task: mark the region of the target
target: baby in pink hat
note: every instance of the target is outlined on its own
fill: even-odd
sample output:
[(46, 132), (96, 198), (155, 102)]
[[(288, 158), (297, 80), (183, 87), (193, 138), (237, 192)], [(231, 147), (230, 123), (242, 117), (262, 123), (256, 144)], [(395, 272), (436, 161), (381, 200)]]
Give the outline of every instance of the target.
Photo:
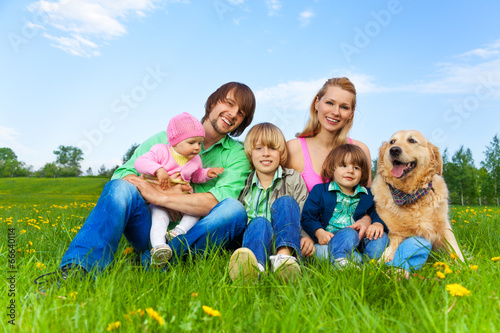
[[(160, 187), (164, 189), (168, 187), (173, 183), (183, 183), (187, 182), (204, 183), (224, 172), (224, 168), (211, 168), (203, 169), (202, 162), (199, 154), (205, 135), (205, 131), (201, 123), (193, 116), (185, 112), (172, 118), (169, 123), (167, 129), (168, 144), (156, 144), (145, 154), (136, 159), (134, 165), (135, 169), (142, 174), (157, 177)], [(152, 225), (150, 233), (150, 238), (152, 247), (151, 254), (151, 264), (158, 266), (164, 266), (170, 259), (172, 255), (172, 250), (166, 242), (166, 236), (170, 239), (185, 233), (197, 223), (200, 217), (184, 215), (180, 223), (172, 230), (167, 233), (170, 217), (167, 210), (162, 207), (151, 204), (149, 206), (152, 218)]]

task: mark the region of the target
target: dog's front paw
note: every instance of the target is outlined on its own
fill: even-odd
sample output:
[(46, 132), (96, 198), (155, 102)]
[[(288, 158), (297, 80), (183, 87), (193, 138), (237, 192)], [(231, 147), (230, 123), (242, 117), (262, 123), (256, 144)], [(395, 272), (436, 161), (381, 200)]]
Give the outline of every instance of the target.
[(389, 247), (385, 249), (381, 256), (381, 260), (382, 260), (386, 263), (392, 261), (394, 258), (395, 252), (389, 245)]

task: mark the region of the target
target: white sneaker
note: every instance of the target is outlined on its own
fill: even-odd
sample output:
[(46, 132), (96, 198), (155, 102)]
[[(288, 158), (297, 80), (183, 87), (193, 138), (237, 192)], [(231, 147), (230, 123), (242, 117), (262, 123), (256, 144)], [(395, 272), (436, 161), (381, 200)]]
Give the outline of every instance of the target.
[(288, 255), (278, 254), (269, 257), (273, 268), (273, 272), (278, 274), (283, 280), (288, 281), (292, 281), (297, 277), (301, 275), (301, 269), (295, 257)]
[(175, 228), (169, 231), (165, 234), (167, 241), (170, 241), (176, 237), (182, 234), (186, 234), (186, 231), (185, 231), (177, 226)]
[(166, 240), (170, 242), (171, 241), (176, 237), (179, 235), (172, 230), (171, 230), (169, 231), (165, 234)]
[(246, 248), (238, 248), (232, 255), (229, 262), (229, 274), (232, 280), (241, 279), (245, 281), (249, 281), (254, 279), (258, 277), (260, 271), (257, 260), (254, 254), (250, 249)]
[(154, 247), (151, 251), (151, 264), (155, 266), (161, 267), (165, 266), (172, 256), (172, 251), (169, 245), (161, 245)]
[(345, 268), (354, 268), (361, 269), (361, 267), (354, 262), (349, 261), (347, 258), (337, 258), (334, 263), (334, 267), (340, 270), (342, 270)]

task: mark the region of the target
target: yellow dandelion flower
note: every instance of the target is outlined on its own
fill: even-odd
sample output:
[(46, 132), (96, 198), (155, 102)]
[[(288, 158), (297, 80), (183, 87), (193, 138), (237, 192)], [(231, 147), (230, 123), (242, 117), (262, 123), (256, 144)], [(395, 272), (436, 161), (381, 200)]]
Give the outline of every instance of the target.
[(493, 261), (500, 261), (500, 257), (494, 257), (490, 259)]
[(29, 246), (32, 246), (34, 244), (30, 241), (28, 242)]
[(41, 270), (45, 269), (46, 268), (45, 264), (41, 263), (42, 262), (37, 262), (36, 265), (36, 267), (40, 269)]
[(191, 293), (191, 297), (198, 297), (198, 293), (193, 293), (195, 292)]
[(146, 308), (146, 311), (150, 317), (154, 319), (162, 326), (164, 325), (164, 321), (163, 319), (154, 309), (150, 308)]
[(433, 266), (436, 268), (444, 267), (445, 268), (449, 266), (446, 263), (442, 262), (435, 262)]
[(216, 316), (221, 317), (220, 311), (212, 309), (211, 307), (203, 305), (202, 308), (209, 316)]
[(120, 325), (120, 321), (116, 321), (116, 322), (108, 324), (107, 329), (107, 331), (117, 330), (118, 329)]
[(444, 279), (446, 277), (445, 274), (440, 271), (436, 272), (437, 277), (441, 279)]
[(457, 256), (453, 253), (451, 253), (450, 256), (452, 260), (456, 260), (457, 258)]
[(26, 229), (25, 231), (24, 229), (20, 231), (20, 234), (22, 234), (26, 233)]
[(449, 284), (451, 285), (447, 285), (446, 288), (452, 296), (467, 296), (470, 294), (470, 290), (467, 289), (459, 284)]
[(444, 272), (446, 273), (444, 274), (449, 274), (454, 272), (448, 267), (446, 267)]
[(477, 270), (478, 269), (478, 265), (470, 265), (470, 269), (473, 270)]
[(123, 254), (126, 255), (132, 252), (133, 252), (133, 248), (131, 247), (126, 247), (128, 248), (124, 249)]

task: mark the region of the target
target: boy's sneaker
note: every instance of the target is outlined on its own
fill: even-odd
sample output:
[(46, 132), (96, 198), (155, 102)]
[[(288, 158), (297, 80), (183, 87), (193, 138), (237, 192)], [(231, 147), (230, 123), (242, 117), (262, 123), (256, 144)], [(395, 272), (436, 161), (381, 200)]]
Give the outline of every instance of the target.
[(154, 247), (151, 251), (151, 263), (153, 266), (162, 267), (166, 265), (172, 256), (172, 251), (169, 245), (161, 245)]
[(260, 270), (258, 267), (259, 265), (256, 258), (254, 254), (250, 249), (246, 248), (238, 248), (232, 255), (229, 262), (229, 274), (232, 280), (241, 279), (245, 281), (249, 281), (254, 279), (258, 277)]
[(296, 278), (301, 275), (301, 269), (295, 257), (289, 255), (277, 254), (269, 257), (273, 268), (273, 272), (278, 274), (284, 280), (288, 282), (292, 281)]
[(361, 267), (357, 264), (354, 262), (349, 261), (347, 258), (336, 258), (334, 262), (334, 267), (340, 270), (342, 270), (346, 268), (354, 268), (361, 269)]

